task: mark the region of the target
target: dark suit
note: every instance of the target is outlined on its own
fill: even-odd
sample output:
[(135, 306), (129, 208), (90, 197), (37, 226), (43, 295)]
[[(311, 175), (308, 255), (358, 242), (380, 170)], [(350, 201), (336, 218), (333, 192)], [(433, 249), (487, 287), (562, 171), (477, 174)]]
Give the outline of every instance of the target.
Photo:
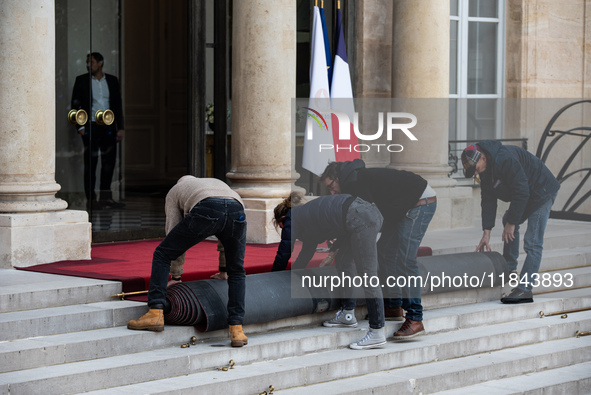
[[(99, 125), (94, 122), (87, 122), (85, 133), (82, 137), (84, 145), (84, 162), (85, 166), (84, 173), (84, 183), (86, 196), (89, 201), (96, 201), (96, 195), (94, 188), (96, 181), (96, 170), (98, 162), (99, 152), (101, 157), (101, 173), (100, 180), (101, 200), (107, 200), (112, 198), (111, 185), (116, 163), (117, 131), (124, 128), (123, 109), (119, 82), (116, 76), (104, 73), (109, 91), (109, 108), (114, 114), (114, 122), (109, 126)], [(71, 104), (71, 109), (85, 109), (91, 121), (94, 114), (91, 113), (92, 99), (90, 74), (86, 73), (77, 77), (74, 85)]]

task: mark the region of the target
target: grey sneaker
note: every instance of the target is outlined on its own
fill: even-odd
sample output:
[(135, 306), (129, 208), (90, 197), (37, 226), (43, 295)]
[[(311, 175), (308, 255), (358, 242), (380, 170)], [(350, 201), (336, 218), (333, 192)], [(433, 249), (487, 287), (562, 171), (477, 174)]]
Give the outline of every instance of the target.
[(355, 310), (345, 310), (341, 308), (336, 314), (335, 318), (324, 322), (322, 326), (329, 327), (353, 327), (351, 328), (357, 327), (358, 324), (355, 315)]
[(364, 349), (368, 349), (380, 347), (386, 344), (385, 332), (384, 328), (377, 329), (369, 328), (369, 329), (365, 336), (360, 340), (358, 342), (352, 343), (348, 346), (352, 349), (360, 350)]

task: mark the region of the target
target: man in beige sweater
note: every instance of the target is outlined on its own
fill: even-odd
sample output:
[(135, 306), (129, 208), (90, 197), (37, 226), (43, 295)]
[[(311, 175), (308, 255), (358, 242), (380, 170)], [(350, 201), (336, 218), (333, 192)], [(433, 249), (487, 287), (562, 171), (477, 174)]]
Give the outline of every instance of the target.
[(162, 331), (164, 327), (164, 310), (170, 307), (166, 297), (167, 284), (171, 268), (171, 262), (175, 261), (175, 266), (183, 264), (185, 251), (210, 236), (215, 235), (224, 247), (228, 277), (229, 298), (227, 308), (232, 347), (240, 347), (247, 344), (247, 339), (242, 330), (244, 314), (245, 281), (244, 258), (246, 239), (246, 224), (243, 204), (240, 196), (222, 181), (212, 178), (198, 178), (191, 176), (183, 176), (167, 194), (165, 207), (166, 215), (166, 237), (157, 247), (153, 256), (151, 277), (148, 298), (149, 311), (139, 319), (129, 321), (128, 329), (139, 330)]

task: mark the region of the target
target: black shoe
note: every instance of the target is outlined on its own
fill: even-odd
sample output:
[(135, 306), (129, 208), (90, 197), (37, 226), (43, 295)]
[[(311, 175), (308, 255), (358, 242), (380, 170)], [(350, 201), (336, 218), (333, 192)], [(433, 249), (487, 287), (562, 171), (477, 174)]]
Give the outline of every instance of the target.
[(92, 210), (96, 211), (97, 210), (102, 210), (104, 206), (103, 205), (102, 203), (95, 200), (94, 200), (90, 202), (87, 202), (87, 209), (88, 211), (92, 209)]
[(100, 203), (103, 207), (116, 208), (124, 208), (125, 206), (125, 204), (120, 202), (114, 201), (113, 199), (109, 199), (107, 200), (103, 200), (99, 201)]
[(533, 296), (531, 291), (522, 290), (518, 288), (514, 288), (508, 296), (501, 298), (501, 302), (505, 304), (512, 304), (529, 303), (533, 303)]

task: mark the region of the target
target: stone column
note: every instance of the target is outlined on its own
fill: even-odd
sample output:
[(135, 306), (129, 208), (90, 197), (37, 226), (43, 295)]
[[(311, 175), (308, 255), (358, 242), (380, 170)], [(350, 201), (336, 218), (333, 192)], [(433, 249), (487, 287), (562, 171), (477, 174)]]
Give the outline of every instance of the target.
[(27, 266), (59, 260), (90, 258), (90, 225), (86, 212), (66, 211), (67, 203), (54, 195), (61, 188), (55, 181), (55, 24), (53, 0), (3, 0), (0, 4), (0, 51), (3, 55), (0, 59), (0, 106), (3, 114), (0, 118), (0, 268)]
[(295, 96), (296, 68), (296, 2), (289, 0), (242, 0), (234, 2), (233, 17), (233, 54), (232, 84), (233, 88), (232, 119), (232, 169), (227, 175), (234, 189), (244, 198), (248, 224), (247, 242), (268, 243), (279, 241), (279, 234), (272, 225), (272, 211), (276, 204), (291, 191), (292, 179), (292, 148), (294, 144), (292, 133), (291, 108), (292, 100)]
[(471, 210), (466, 210), (471, 194), (470, 188), (454, 188), (456, 181), (446, 176), (450, 170), (448, 165), (449, 73), (450, 5), (449, 0), (394, 0), (393, 19), (393, 32), (392, 97), (404, 105), (403, 111), (413, 113), (419, 121), (412, 131), (419, 141), (411, 141), (401, 133), (397, 135), (398, 141), (404, 148), (403, 152), (391, 154), (391, 167), (412, 171), (427, 179), (430, 185), (436, 189), (438, 200), (438, 209), (430, 229), (471, 226), (473, 218)]

